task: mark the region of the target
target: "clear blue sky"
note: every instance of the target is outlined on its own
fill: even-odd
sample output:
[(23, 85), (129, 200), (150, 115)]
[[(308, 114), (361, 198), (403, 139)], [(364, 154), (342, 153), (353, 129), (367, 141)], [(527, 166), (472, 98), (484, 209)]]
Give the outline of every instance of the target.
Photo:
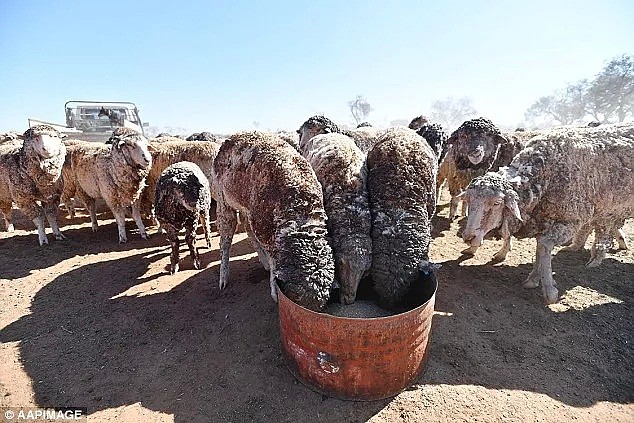
[(592, 78), (613, 56), (634, 53), (634, 1), (539, 1), (322, 1), (128, 1), (0, 0), (0, 131), (26, 129), (28, 117), (63, 123), (63, 103), (68, 100), (133, 101), (139, 106), (143, 120), (154, 126), (182, 127), (192, 131), (228, 132), (252, 128), (255, 120), (265, 129), (296, 129), (307, 117), (320, 112), (341, 123), (352, 122), (346, 103), (361, 93), (374, 108), (369, 120), (382, 127), (395, 119), (408, 119), (428, 111), (432, 101), (449, 97), (469, 96), (479, 113), (504, 126), (521, 122), (525, 110), (540, 96), (583, 78)]

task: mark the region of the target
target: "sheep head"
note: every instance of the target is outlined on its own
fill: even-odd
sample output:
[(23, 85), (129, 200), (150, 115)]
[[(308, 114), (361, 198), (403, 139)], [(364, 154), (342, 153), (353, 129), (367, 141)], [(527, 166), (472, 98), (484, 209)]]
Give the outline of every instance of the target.
[(467, 223), (463, 231), (463, 240), (471, 246), (476, 247), (481, 246), (484, 238), (488, 232), (501, 226), (504, 220), (510, 216), (522, 221), (518, 203), (519, 197), (510, 182), (500, 175), (495, 173), (489, 173), (483, 176), (473, 179), (461, 197), (468, 203), (469, 210)]
[(305, 122), (301, 126), (297, 132), (300, 138), (300, 147), (307, 142), (313, 137), (320, 134), (333, 133), (337, 133), (341, 132), (338, 126), (334, 122), (322, 115), (317, 115), (310, 118)]
[(498, 150), (500, 145), (509, 142), (502, 135), (499, 129), (490, 120), (483, 118), (479, 118), (466, 121), (453, 133), (447, 142), (454, 145), (453, 151), (454, 159), (457, 168), (462, 170), (471, 169), (480, 169), (489, 170), (497, 156)]
[(24, 141), (24, 149), (32, 149), (41, 159), (47, 159), (64, 154), (65, 150), (62, 141), (66, 134), (61, 134), (52, 126), (44, 124), (34, 126), (25, 131), (21, 137)]
[(148, 140), (141, 134), (129, 128), (122, 127), (115, 130), (109, 140), (112, 144), (111, 151), (113, 155), (122, 155), (128, 164), (140, 169), (150, 169), (152, 162), (152, 158), (148, 148)]

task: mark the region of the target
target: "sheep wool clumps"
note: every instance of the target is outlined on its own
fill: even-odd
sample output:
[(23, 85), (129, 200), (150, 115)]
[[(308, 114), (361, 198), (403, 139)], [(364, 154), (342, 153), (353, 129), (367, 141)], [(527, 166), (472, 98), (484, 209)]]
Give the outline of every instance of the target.
[(326, 216), (324, 208), (322, 189), (309, 163), (287, 143), (273, 134), (254, 131), (234, 134), (223, 143), (215, 160), (212, 184), (219, 194), (217, 210), (217, 224), (220, 235), (221, 262), (219, 283), (221, 289), (227, 285), (229, 274), (229, 251), (236, 224), (236, 211), (245, 216), (249, 227), (248, 231), (264, 267), (270, 271), (271, 296), (276, 299), (276, 284), (287, 297), (300, 305), (315, 310), (323, 309), (329, 297), (334, 278), (334, 263), (332, 251), (327, 240)]
[(152, 164), (152, 159), (148, 149), (147, 139), (141, 134), (131, 129), (123, 127), (115, 129), (110, 139), (112, 145), (108, 148), (89, 146), (84, 143), (78, 143), (74, 148), (66, 166), (70, 166), (72, 182), (70, 186), (76, 191), (76, 195), (85, 205), (90, 214), (93, 231), (97, 231), (97, 222), (95, 200), (99, 198), (103, 198), (113, 214), (117, 223), (120, 244), (127, 242), (125, 227), (125, 214), (127, 207), (132, 207), (132, 216), (136, 223), (142, 238), (146, 239), (147, 235), (141, 217), (138, 206), (138, 201), (145, 184), (145, 180)]
[(411, 119), (413, 120), (409, 123), (408, 128), (418, 132), (425, 124), (428, 124), (428, 118), (422, 115), (421, 115)]
[(202, 132), (200, 133), (195, 133), (191, 135), (186, 138), (186, 141), (209, 141), (216, 142), (218, 141), (216, 137), (216, 136), (209, 132)]
[(346, 304), (353, 304), (360, 280), (368, 273), (371, 263), (370, 212), (366, 184), (367, 173), (363, 154), (351, 138), (341, 134), (322, 134), (314, 137), (300, 146), (300, 152), (309, 161), (323, 189), (324, 205), (328, 217), (327, 225), (334, 256), (336, 276), (341, 289), (341, 301)]
[(390, 128), (383, 134), (367, 156), (368, 185), (372, 223), (372, 260), (371, 275), (375, 290), (384, 304), (391, 308), (406, 299), (418, 276), (418, 269), (428, 264), (428, 255), (431, 238), (431, 218), (434, 214), (436, 202), (435, 186), (437, 163), (434, 153), (424, 139), (408, 128)]
[(498, 173), (492, 173), (476, 179), (467, 187), (466, 196), (469, 203), (469, 216), (462, 238), (471, 245), (480, 245), (487, 232), (497, 227), (506, 228), (509, 233), (519, 238), (535, 237), (537, 241), (537, 257), (532, 271), (523, 285), (529, 289), (541, 285), (546, 303), (556, 302), (558, 295), (552, 275), (551, 260), (552, 248), (557, 245), (579, 245), (579, 239), (584, 240), (593, 228), (596, 233), (589, 266), (598, 266), (613, 243), (613, 236), (628, 218), (634, 217), (634, 174), (630, 165), (634, 162), (634, 123), (616, 125), (607, 125), (594, 128), (559, 128), (534, 137), (509, 165)]
[(179, 265), (179, 242), (178, 233), (184, 227), (186, 231), (185, 237), (195, 269), (200, 269), (200, 262), (198, 252), (195, 246), (195, 238), (197, 226), (200, 218), (203, 226), (207, 246), (211, 248), (210, 223), (210, 217), (209, 213), (211, 202), (211, 196), (209, 182), (202, 170), (194, 163), (183, 161), (167, 167), (161, 174), (157, 182), (154, 203), (155, 215), (161, 226), (165, 230), (167, 238), (172, 248), (170, 270), (172, 274), (178, 271)]
[(440, 124), (424, 122), (419, 128), (416, 133), (425, 139), (436, 155), (439, 164), (447, 151), (445, 147), (448, 136)]
[(53, 126), (43, 124), (30, 127), (21, 137), (23, 142), (13, 141), (5, 143), (0, 147), (0, 210), (3, 214), (7, 230), (12, 232), (13, 226), (10, 220), (12, 201), (27, 216), (32, 219), (37, 228), (39, 245), (48, 244), (44, 226), (44, 218), (47, 219), (56, 239), (64, 239), (57, 224), (57, 210), (62, 189), (62, 181), (61, 176), (66, 150), (62, 140), (63, 136)]

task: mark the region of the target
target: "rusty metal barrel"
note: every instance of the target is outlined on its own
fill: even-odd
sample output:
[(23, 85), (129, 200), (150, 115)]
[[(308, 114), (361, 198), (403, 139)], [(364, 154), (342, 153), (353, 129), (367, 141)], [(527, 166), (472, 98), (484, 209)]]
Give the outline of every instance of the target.
[(278, 288), (278, 302), (282, 350), (289, 370), (298, 380), (319, 393), (340, 399), (360, 401), (377, 400), (394, 396), (406, 389), (414, 383), (426, 364), (437, 282), (433, 272), (426, 273), (420, 272), (419, 286), (424, 286), (417, 299), (418, 306), (402, 313), (386, 317), (370, 318), (347, 318), (311, 311), (291, 301)]

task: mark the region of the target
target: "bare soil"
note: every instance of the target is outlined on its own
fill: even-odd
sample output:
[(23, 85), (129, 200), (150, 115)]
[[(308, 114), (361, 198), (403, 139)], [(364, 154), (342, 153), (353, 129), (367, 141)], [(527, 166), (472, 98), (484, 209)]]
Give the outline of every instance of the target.
[[(91, 422), (418, 422), (427, 421), (538, 422), (634, 422), (634, 308), (634, 257), (632, 251), (611, 252), (599, 268), (584, 268), (590, 252), (557, 252), (552, 263), (562, 300), (554, 306), (544, 306), (540, 290), (524, 290), (520, 284), (530, 271), (535, 246), (533, 240), (517, 240), (505, 263), (494, 265), (487, 263), (501, 243), (491, 239), (471, 258), (460, 255), (464, 245), (456, 234), (465, 219), (448, 222), (445, 197), (434, 221), (435, 238), (430, 252), (433, 260), (441, 265), (428, 364), (417, 384), (394, 398), (371, 402), (352, 402), (323, 397), (298, 382), (287, 370), (281, 354), (276, 304), (270, 298), (267, 277), (243, 232), (235, 237), (232, 253), (232, 276), (227, 290), (218, 290), (219, 253), (217, 233), (212, 249), (201, 248), (204, 269), (195, 271), (183, 247), (180, 273), (168, 275), (169, 247), (162, 234), (141, 241), (132, 221), (128, 223), (128, 244), (118, 245), (116, 226), (109, 211), (101, 212), (99, 231), (93, 234), (86, 213), (70, 221), (59, 214), (66, 240), (39, 247), (32, 223), (15, 210), (16, 232), (0, 234), (0, 407), (59, 406), (87, 406)], [(634, 225), (630, 220), (625, 228), (630, 244), (634, 244)]]

